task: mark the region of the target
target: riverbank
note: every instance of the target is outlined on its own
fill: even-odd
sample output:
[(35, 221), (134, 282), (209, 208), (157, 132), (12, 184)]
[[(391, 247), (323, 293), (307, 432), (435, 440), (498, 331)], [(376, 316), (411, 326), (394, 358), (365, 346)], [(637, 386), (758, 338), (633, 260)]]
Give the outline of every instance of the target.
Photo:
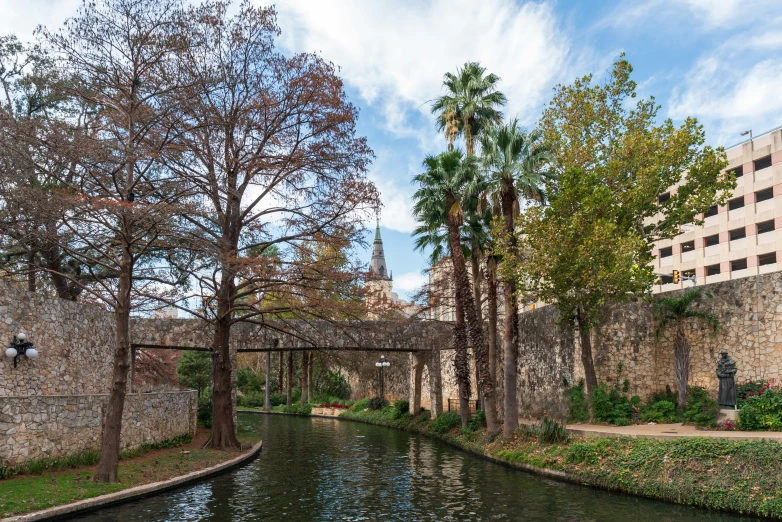
[(400, 416), (391, 406), (381, 411), (368, 410), (343, 412), (342, 418), (415, 432), (434, 437), (459, 448), (506, 465), (571, 481), (577, 483), (680, 504), (782, 519), (782, 444), (777, 442), (696, 438), (665, 439), (618, 437), (570, 437), (570, 441), (554, 444), (541, 443), (534, 429), (523, 426), (512, 440), (488, 440), (485, 428), (475, 425), (469, 431), (442, 421), (431, 421), (426, 414), (413, 416), (406, 414)]
[[(0, 481), (0, 518), (12, 517), (122, 491), (148, 484), (160, 482), (216, 466), (223, 462), (236, 458), (239, 453), (202, 449), (209, 436), (209, 430), (200, 428), (195, 438), (178, 438), (161, 444), (123, 453), (119, 466), (120, 483), (113, 484), (92, 482), (95, 465), (75, 466), (53, 472), (51, 467), (41, 466), (19, 470), (20, 474)], [(240, 433), (239, 438), (243, 445), (250, 446), (258, 441), (256, 434)], [(56, 467), (65, 468), (62, 463)]]

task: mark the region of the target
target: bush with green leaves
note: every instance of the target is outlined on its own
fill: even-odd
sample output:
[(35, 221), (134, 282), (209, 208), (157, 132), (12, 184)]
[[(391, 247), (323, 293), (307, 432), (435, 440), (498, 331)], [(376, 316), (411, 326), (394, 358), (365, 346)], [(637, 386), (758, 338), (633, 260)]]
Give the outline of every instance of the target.
[(712, 427), (716, 426), (716, 421), (719, 410), (717, 402), (709, 396), (708, 391), (704, 388), (696, 386), (688, 386), (688, 397), (685, 410), (682, 415), (684, 422), (694, 424), (699, 427)]
[(212, 404), (211, 389), (209, 393), (205, 393), (201, 395), (198, 400), (197, 413), (197, 421), (205, 427), (210, 429), (212, 425)]
[(444, 412), (437, 416), (431, 424), (431, 431), (436, 434), (443, 435), (460, 425), (461, 422), (460, 417), (456, 412)]
[(567, 443), (570, 437), (564, 425), (550, 418), (544, 418), (540, 425), (537, 428), (538, 441), (543, 444), (556, 444)]
[(399, 399), (394, 402), (392, 416), (394, 420), (399, 419), (406, 415), (410, 413), (410, 405), (409, 400)]
[(325, 400), (319, 402), (337, 402), (349, 399), (351, 394), (351, 388), (345, 377), (341, 373), (337, 372), (327, 371), (325, 375), (319, 380), (316, 392), (319, 397), (326, 398), (337, 398), (339, 401)]
[(200, 397), (205, 389), (211, 386), (212, 372), (212, 362), (210, 353), (202, 351), (185, 351), (182, 355), (177, 365), (177, 375), (179, 383), (187, 387), (197, 389)]
[(675, 403), (667, 400), (659, 400), (646, 407), (640, 417), (643, 422), (666, 423), (678, 421), (678, 417)]
[(584, 380), (582, 378), (578, 384), (571, 387), (566, 387), (565, 392), (565, 397), (567, 401), (568, 409), (568, 422), (586, 422), (590, 419), (589, 410), (589, 406), (586, 397)]
[(354, 411), (359, 411), (357, 412), (363, 411), (370, 408), (369, 404), (370, 400), (369, 398), (364, 398), (359, 400), (358, 400), (351, 406), (351, 410)]
[(387, 406), (388, 402), (383, 398), (379, 397), (375, 397), (370, 399), (368, 405), (370, 409), (375, 410), (381, 410)]
[(463, 431), (466, 434), (472, 433), (480, 430), (486, 427), (486, 416), (484, 410), (477, 410), (475, 414), (471, 417)]
[(782, 391), (774, 388), (767, 388), (762, 393), (754, 395), (747, 396), (739, 410), (739, 428), (744, 431), (782, 431)]
[(596, 421), (622, 426), (631, 424), (634, 412), (634, 406), (629, 399), (625, 395), (629, 388), (629, 383), (626, 379), (621, 388), (618, 383), (610, 387), (606, 384), (603, 384), (594, 389), (592, 395), (592, 404), (593, 414)]
[(255, 372), (252, 368), (246, 366), (241, 368), (237, 372), (237, 387), (244, 395), (259, 394), (263, 394), (265, 383), (265, 377), (257, 374)]
[(663, 390), (650, 394), (647, 403), (650, 406), (658, 402), (663, 401), (667, 401), (677, 405), (678, 399), (678, 394), (671, 389), (670, 385), (666, 385), (665, 390)]

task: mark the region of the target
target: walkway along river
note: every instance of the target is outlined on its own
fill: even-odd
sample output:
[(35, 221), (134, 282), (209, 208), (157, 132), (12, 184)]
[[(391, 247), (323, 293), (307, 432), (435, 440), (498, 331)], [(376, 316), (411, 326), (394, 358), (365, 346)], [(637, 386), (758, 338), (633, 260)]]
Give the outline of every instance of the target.
[(630, 521), (634, 522), (703, 521), (747, 521), (756, 519), (667, 504), (550, 480), (501, 466), (423, 436), (343, 420), (272, 415), (239, 414), (242, 428), (256, 430), (265, 441), (262, 455), (243, 468), (196, 485), (85, 515), (76, 519), (83, 521), (312, 521), (419, 521), (484, 520), (533, 521)]

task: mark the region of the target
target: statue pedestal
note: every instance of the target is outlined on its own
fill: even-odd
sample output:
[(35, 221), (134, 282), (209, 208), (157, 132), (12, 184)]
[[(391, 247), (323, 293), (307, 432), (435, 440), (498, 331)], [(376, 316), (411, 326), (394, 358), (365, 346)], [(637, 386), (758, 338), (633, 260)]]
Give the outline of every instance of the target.
[(723, 424), (729, 421), (735, 424), (738, 420), (738, 410), (731, 408), (721, 408), (717, 416), (717, 424)]

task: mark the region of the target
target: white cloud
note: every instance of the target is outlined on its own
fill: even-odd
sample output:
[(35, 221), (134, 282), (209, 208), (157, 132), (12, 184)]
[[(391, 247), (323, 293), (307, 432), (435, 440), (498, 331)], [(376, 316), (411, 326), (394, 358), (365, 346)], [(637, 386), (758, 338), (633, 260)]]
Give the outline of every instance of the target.
[(526, 126), (534, 123), (553, 86), (559, 81), (571, 81), (575, 75), (574, 68), (583, 73), (591, 66), (591, 55), (583, 48), (575, 58), (571, 51), (570, 39), (548, 3), (520, 3), (503, 0), (436, 0), (429, 2), (369, 2), (362, 0), (337, 0), (326, 2), (310, 0), (291, 0), (277, 4), (282, 47), (294, 52), (317, 51), (340, 67), (340, 74), (347, 84), (356, 89), (362, 99), (357, 104), (370, 107), (377, 127), (393, 139), (412, 139), (419, 150), (404, 150), (386, 143), (370, 142), (378, 156), (370, 176), (380, 190), (383, 203), (383, 226), (408, 233), (416, 224), (411, 214), (413, 189), (408, 182), (418, 172), (425, 154), (439, 152), (446, 144), (435, 128), (429, 102), (440, 95), (443, 75), (468, 61), (480, 61), (488, 70), (502, 77), (500, 88), (510, 101), (504, 111), (509, 117), (518, 116)]
[(394, 289), (400, 291), (409, 293), (414, 292), (427, 284), (428, 284), (428, 277), (420, 272), (408, 272), (394, 277)]
[(0, 35), (15, 34), (22, 42), (31, 42), (34, 38), (33, 33), (38, 25), (43, 25), (52, 30), (58, 30), (67, 18), (76, 14), (77, 9), (82, 2), (78, 0), (0, 0)]
[(745, 26), (754, 22), (765, 19), (775, 11), (779, 13), (779, 8), (766, 0), (624, 0), (597, 24), (598, 27), (621, 27), (626, 28), (644, 24), (652, 27), (651, 20), (661, 18), (669, 21), (686, 22), (691, 30), (714, 30)]

